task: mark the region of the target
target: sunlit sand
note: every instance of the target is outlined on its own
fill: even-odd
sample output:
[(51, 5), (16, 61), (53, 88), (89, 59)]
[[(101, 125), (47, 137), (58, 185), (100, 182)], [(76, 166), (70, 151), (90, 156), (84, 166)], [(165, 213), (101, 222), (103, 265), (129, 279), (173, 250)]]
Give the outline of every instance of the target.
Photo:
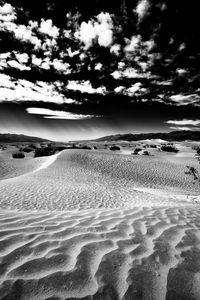
[[(32, 158), (14, 163), (12, 172), (1, 173), (0, 188), (0, 255), (1, 259), (0, 268), (1, 279), (0, 292), (0, 299), (104, 299), (200, 299), (199, 273), (200, 269), (200, 209), (198, 204), (200, 189), (184, 172), (186, 161), (169, 159), (171, 154), (156, 154), (152, 156), (137, 156), (92, 150), (65, 150), (55, 155), (36, 159)], [(5, 151), (3, 162), (5, 167), (7, 160)], [(32, 163), (32, 172), (29, 168)]]

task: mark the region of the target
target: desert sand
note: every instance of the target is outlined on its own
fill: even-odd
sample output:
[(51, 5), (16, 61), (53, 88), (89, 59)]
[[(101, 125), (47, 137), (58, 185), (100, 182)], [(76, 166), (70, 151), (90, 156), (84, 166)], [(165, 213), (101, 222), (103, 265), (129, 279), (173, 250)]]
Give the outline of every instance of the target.
[(81, 299), (121, 299), (170, 300), (183, 299), (187, 300), (200, 299), (200, 208), (199, 203), (200, 185), (193, 183), (192, 178), (184, 174), (185, 163), (195, 163), (190, 155), (181, 157), (174, 161), (173, 155), (164, 156), (160, 155), (143, 157), (109, 153), (96, 150), (65, 150), (56, 155), (39, 159), (29, 159), (28, 166), (26, 161), (16, 162), (9, 178), (8, 172), (0, 178), (0, 299), (8, 300)]

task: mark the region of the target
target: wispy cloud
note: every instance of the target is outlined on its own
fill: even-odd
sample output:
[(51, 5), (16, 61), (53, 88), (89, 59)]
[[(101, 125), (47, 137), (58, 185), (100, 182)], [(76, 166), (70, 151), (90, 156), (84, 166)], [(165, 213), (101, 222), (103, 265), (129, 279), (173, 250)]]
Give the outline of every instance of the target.
[(176, 130), (182, 130), (191, 131), (191, 128), (187, 127), (173, 126), (172, 126), (168, 128), (171, 128), (169, 129)]
[(167, 124), (180, 125), (178, 126), (183, 125), (189, 125), (196, 126), (200, 124), (200, 120), (192, 120), (185, 119), (181, 120), (170, 120), (166, 121)]
[(61, 119), (74, 120), (89, 119), (93, 117), (93, 115), (89, 115), (75, 114), (68, 112), (64, 111), (60, 111), (42, 108), (32, 107), (28, 108), (25, 110), (30, 114), (42, 115), (44, 118), (51, 119)]
[(170, 98), (170, 100), (178, 105), (184, 105), (191, 104), (191, 103), (196, 105), (200, 105), (200, 96), (198, 94), (194, 94), (186, 95), (178, 94), (176, 95), (172, 95)]

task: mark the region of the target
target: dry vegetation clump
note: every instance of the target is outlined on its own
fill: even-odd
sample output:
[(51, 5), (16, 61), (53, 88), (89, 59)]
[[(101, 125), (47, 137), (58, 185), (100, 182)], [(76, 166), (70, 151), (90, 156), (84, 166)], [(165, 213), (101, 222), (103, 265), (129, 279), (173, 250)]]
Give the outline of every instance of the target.
[(30, 152), (34, 151), (34, 149), (29, 147), (25, 147), (21, 149), (23, 150), (22, 151), (26, 153), (30, 153)]
[(141, 150), (142, 152), (142, 148), (135, 147), (137, 148), (134, 149), (134, 153), (133, 151), (132, 155), (138, 155)]
[(38, 147), (37, 146), (33, 144), (29, 144), (28, 147), (34, 149), (40, 148)]
[(80, 144), (79, 149), (90, 150), (94, 149), (90, 146), (88, 145), (81, 145)]
[(34, 157), (37, 158), (35, 157), (49, 156), (54, 154), (55, 153), (55, 149), (51, 147), (41, 147), (43, 148), (39, 148), (35, 149)]
[(109, 149), (112, 151), (117, 151), (121, 150), (120, 146), (116, 145), (112, 145)]
[(21, 151), (17, 151), (17, 152), (12, 153), (12, 157), (15, 159), (23, 159), (25, 156), (24, 152)]
[(172, 152), (177, 153), (179, 151), (174, 145), (168, 144), (166, 145), (161, 145), (160, 149), (163, 151), (168, 152)]
[(146, 150), (142, 152), (142, 155), (146, 155), (146, 156), (150, 155), (149, 151)]
[(70, 148), (65, 146), (60, 145), (56, 146), (50, 146), (38, 148), (35, 149), (34, 154), (35, 159), (36, 157), (49, 156), (61, 151), (66, 150), (64, 149), (68, 149)]
[[(186, 167), (187, 169), (185, 172), (185, 174), (189, 175), (193, 177), (194, 182), (195, 184), (195, 180), (196, 181), (200, 182), (200, 176), (199, 172), (195, 167), (187, 165)], [(198, 161), (200, 165), (200, 148), (198, 145), (195, 150), (196, 150), (196, 151), (195, 157)]]

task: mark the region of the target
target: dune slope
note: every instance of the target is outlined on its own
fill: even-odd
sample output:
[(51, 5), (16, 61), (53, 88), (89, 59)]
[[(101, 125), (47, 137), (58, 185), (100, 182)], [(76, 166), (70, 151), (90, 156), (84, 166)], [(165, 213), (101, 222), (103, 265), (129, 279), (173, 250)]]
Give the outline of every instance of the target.
[[(171, 191), (174, 194), (198, 194), (200, 191), (200, 187), (193, 185), (192, 179), (184, 174), (184, 166), (171, 163), (167, 161), (163, 162), (156, 158), (152, 157), (139, 157), (109, 154), (102, 154), (101, 152), (77, 150), (66, 150), (61, 153), (54, 162), (46, 168), (20, 176), (0, 181), (0, 207), (3, 209), (18, 209), (25, 210), (29, 209), (50, 210), (76, 209), (97, 208), (109, 208), (161, 205), (174, 205), (174, 197), (169, 196)], [(162, 189), (168, 192), (168, 198), (164, 198), (160, 195), (151, 195), (136, 189), (140, 187)]]
[(97, 151), (68, 150), (47, 158), (36, 166), (33, 171), (0, 181), (0, 300), (62, 300), (66, 299), (103, 300), (187, 300), (200, 299), (200, 207), (195, 201), (199, 192), (198, 188), (192, 184), (192, 180), (183, 173), (184, 164), (162, 159), (158, 157), (140, 157), (110, 154), (103, 154)]

